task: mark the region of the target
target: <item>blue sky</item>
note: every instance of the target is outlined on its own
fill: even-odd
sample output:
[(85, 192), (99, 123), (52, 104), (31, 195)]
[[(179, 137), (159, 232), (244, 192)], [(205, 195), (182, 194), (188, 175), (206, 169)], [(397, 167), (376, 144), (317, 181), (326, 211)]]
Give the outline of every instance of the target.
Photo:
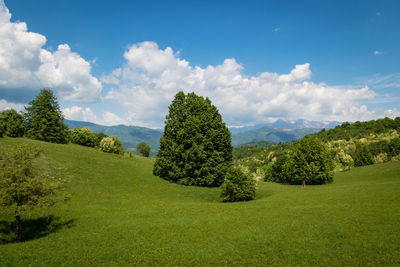
[(161, 128), (173, 95), (180, 90), (191, 91), (210, 98), (219, 109), (228, 125), (251, 125), (278, 119), (347, 120), (367, 120), (385, 116), (400, 116), (400, 1), (98, 1), (5, 0), (0, 6), (0, 28), (0, 85), (0, 109), (10, 107), (21, 109), (43, 86), (55, 90), (66, 118), (84, 120), (110, 125), (119, 123)]

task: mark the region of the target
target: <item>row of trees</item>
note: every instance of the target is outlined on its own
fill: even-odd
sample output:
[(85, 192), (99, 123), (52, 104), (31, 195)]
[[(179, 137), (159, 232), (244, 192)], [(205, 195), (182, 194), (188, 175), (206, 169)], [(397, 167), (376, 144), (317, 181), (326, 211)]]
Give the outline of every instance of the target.
[[(71, 130), (65, 125), (63, 116), (56, 98), (51, 90), (43, 89), (36, 98), (30, 102), (24, 114), (21, 114), (12, 109), (0, 111), (0, 138), (4, 135), (11, 137), (20, 137), (25, 136), (37, 140), (64, 144), (70, 142), (81, 145), (92, 147), (97, 147), (104, 152), (120, 154), (124, 154), (125, 151), (119, 139), (114, 136), (108, 136), (103, 133), (95, 133), (86, 127), (75, 128)], [(143, 142), (138, 144), (137, 151), (147, 158), (150, 153), (150, 146)]]
[(325, 130), (325, 129), (314, 135), (324, 142), (343, 139), (344, 140), (357, 139), (373, 134), (385, 133), (389, 130), (393, 130), (400, 131), (400, 116), (394, 119), (386, 118), (364, 122), (359, 121), (349, 124), (351, 123), (346, 122), (334, 128), (335, 129)]

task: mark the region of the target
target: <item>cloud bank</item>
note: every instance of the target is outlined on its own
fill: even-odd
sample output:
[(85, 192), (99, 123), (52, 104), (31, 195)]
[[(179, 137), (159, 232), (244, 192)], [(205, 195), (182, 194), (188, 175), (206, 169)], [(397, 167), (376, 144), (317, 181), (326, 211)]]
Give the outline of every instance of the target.
[(26, 23), (22, 22), (11, 22), (11, 14), (5, 5), (3, 0), (0, 0), (0, 93), (3, 92), (3, 96), (18, 91), (38, 91), (43, 88), (50, 88), (54, 90), (61, 99), (79, 102), (95, 102), (99, 100), (102, 88), (102, 85), (99, 80), (90, 74), (91, 68), (91, 64), (76, 53), (71, 51), (70, 47), (66, 44), (59, 45), (56, 51), (52, 52), (43, 48), (46, 43), (46, 37), (38, 33), (29, 32)]
[(220, 65), (207, 67), (191, 66), (188, 61), (179, 58), (179, 54), (174, 52), (170, 47), (161, 50), (155, 42), (143, 42), (132, 45), (124, 54), (125, 64), (101, 78), (102, 82), (110, 84), (115, 87), (107, 93), (106, 99), (115, 101), (129, 111), (126, 115), (126, 123), (147, 126), (162, 126), (165, 116), (168, 112), (168, 106), (176, 93), (180, 90), (187, 92), (194, 92), (200, 95), (209, 97), (219, 109), (228, 125), (250, 125), (283, 118), (291, 119), (302, 118), (313, 120), (334, 120), (343, 121), (366, 120), (377, 117), (373, 111), (369, 111), (365, 105), (360, 105), (361, 101), (375, 98), (375, 93), (367, 87), (357, 88), (341, 88), (324, 84), (318, 84), (310, 81), (312, 73), (309, 63), (297, 65), (287, 74), (264, 72), (254, 76), (243, 75), (243, 66), (233, 58), (224, 60)]
[(109, 126), (122, 124), (126, 124), (125, 120), (110, 112), (103, 112), (101, 116), (97, 116), (89, 107), (83, 108), (79, 106), (73, 106), (69, 108), (62, 109), (63, 114), (66, 119), (72, 120), (92, 122), (97, 124)]

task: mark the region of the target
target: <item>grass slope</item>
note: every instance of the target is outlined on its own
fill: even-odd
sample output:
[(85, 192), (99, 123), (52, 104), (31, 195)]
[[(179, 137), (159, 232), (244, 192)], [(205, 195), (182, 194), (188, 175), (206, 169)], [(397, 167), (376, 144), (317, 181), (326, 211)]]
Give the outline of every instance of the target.
[[(38, 210), (31, 222), (38, 230), (31, 240), (20, 244), (7, 242), (13, 235), (6, 233), (12, 230), (13, 212), (9, 207), (0, 207), (0, 231), (2, 235), (0, 247), (0, 266), (22, 266), (65, 265), (69, 266), (116, 265), (229, 265), (274, 265), (278, 266), (291, 265), (367, 266), (400, 265), (400, 163), (396, 162), (359, 168), (346, 172), (336, 174), (334, 183), (330, 185), (301, 187), (260, 182), (256, 201), (240, 203), (218, 203), (219, 189), (187, 187), (169, 183), (152, 175), (153, 159), (137, 157), (132, 159), (100, 152), (94, 149), (75, 145), (58, 145), (23, 139), (0, 138), (0, 146), (10, 147), (22, 143), (42, 145), (45, 151), (36, 163), (43, 170), (69, 178), (68, 190), (73, 197), (70, 201), (47, 210)], [(45, 218), (52, 213), (52, 218)]]

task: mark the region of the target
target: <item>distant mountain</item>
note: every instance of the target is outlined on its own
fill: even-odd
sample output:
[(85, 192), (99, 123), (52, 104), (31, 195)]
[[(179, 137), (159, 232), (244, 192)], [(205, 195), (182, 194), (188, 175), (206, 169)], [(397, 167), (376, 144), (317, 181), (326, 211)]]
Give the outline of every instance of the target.
[(267, 123), (250, 126), (235, 128), (231, 127), (230, 130), (232, 134), (235, 134), (249, 131), (253, 131), (267, 126), (280, 129), (294, 129), (292, 130), (298, 129), (313, 128), (320, 129), (324, 128), (328, 130), (342, 124), (340, 122), (334, 121), (329, 121), (325, 122), (321, 121), (311, 121), (303, 119), (293, 120), (287, 120), (279, 119), (272, 123)]
[(235, 146), (242, 144), (254, 142), (265, 141), (271, 141), (276, 143), (283, 142), (290, 142), (299, 139), (308, 134), (314, 133), (319, 131), (322, 129), (315, 128), (293, 129), (280, 129), (268, 126), (253, 130), (254, 131), (249, 131), (238, 133), (232, 135), (232, 145)]
[[(239, 128), (230, 128), (232, 135), (232, 145), (235, 146), (246, 143), (263, 141), (280, 142), (288, 142), (299, 139), (305, 135), (317, 132), (323, 128), (329, 129), (341, 124), (337, 122), (319, 122), (300, 119), (292, 121), (284, 120), (277, 120), (276, 122), (265, 125), (258, 125)], [(108, 135), (114, 135), (120, 139), (125, 149), (135, 149), (137, 144), (144, 141), (151, 146), (151, 150), (155, 151), (159, 149), (159, 140), (163, 133), (163, 130), (152, 129), (144, 127), (120, 125), (112, 126), (104, 126), (88, 122), (69, 120), (65, 120), (65, 124), (71, 129), (84, 126), (89, 128), (94, 132), (102, 132)]]
[(88, 128), (94, 132), (102, 132), (108, 135), (112, 135), (118, 137), (122, 143), (125, 149), (131, 149), (136, 148), (136, 145), (141, 142), (145, 142), (151, 146), (152, 151), (159, 149), (159, 140), (163, 132), (160, 130), (156, 130), (148, 128), (136, 126), (117, 125), (115, 126), (106, 126), (95, 124), (90, 122), (86, 122), (69, 120), (64, 120), (65, 124), (71, 129), (84, 126)]

